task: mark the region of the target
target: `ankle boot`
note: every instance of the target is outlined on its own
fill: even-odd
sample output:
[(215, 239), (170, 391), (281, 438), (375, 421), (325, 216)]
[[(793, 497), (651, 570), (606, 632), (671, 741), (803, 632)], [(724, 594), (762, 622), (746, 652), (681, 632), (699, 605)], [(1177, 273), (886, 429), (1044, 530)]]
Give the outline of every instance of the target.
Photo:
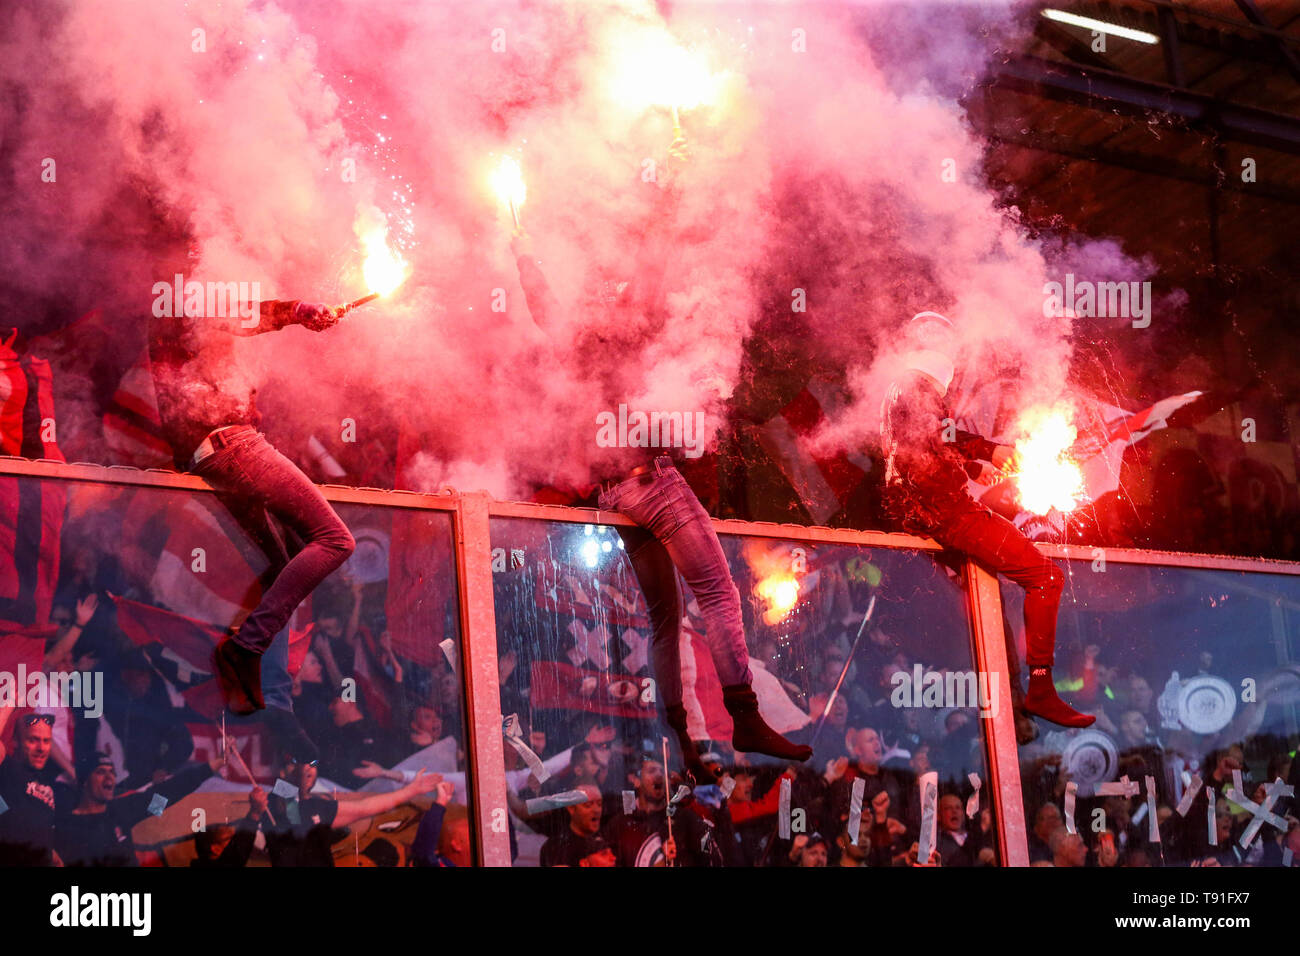
[(1050, 668), (1032, 668), (1029, 683), (1029, 689), (1023, 701), (1024, 710), (1028, 713), (1041, 717), (1049, 722), (1068, 727), (1081, 728), (1089, 726), (1096, 721), (1095, 716), (1082, 714), (1072, 708), (1059, 697), (1053, 683)]
[(786, 760), (801, 762), (806, 761), (812, 757), (812, 747), (792, 743), (768, 726), (759, 713), (757, 697), (749, 684), (724, 686), (724, 704), (734, 723), (732, 746), (738, 751), (763, 754)]
[(701, 760), (697, 748), (687, 732), (686, 710), (683, 705), (673, 705), (666, 709), (667, 724), (676, 734), (687, 772), (693, 776), (697, 784), (704, 785), (718, 782), (716, 776)]
[(228, 707), (235, 714), (245, 716), (265, 708), (261, 687), (260, 665), (261, 655), (244, 649), (228, 637), (221, 641), (213, 651), (212, 659), (214, 671)]

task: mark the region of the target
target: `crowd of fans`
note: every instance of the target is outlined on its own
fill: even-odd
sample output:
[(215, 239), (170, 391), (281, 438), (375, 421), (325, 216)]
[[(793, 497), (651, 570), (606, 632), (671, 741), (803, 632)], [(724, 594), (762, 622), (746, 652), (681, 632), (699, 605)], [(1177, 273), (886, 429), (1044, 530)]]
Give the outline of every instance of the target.
[[(1018, 719), (1031, 863), (1040, 866), (1282, 866), (1288, 849), (1300, 866), (1300, 809), (1294, 797), (1280, 794), (1269, 802), (1268, 785), (1278, 781), (1293, 788), (1300, 784), (1294, 757), (1298, 738), (1260, 731), (1269, 690), (1261, 687), (1259, 698), (1237, 708), (1236, 717), (1216, 734), (1199, 734), (1179, 724), (1175, 698), (1164, 700), (1164, 715), (1156, 688), (1163, 688), (1173, 669), (1159, 680), (1156, 667), (1127, 669), (1108, 665), (1101, 647), (1089, 644), (1061, 687), (1080, 707), (1098, 718), (1093, 728), (1114, 740), (1116, 761), (1108, 780), (1126, 778), (1141, 789), (1133, 796), (1094, 795), (1094, 780), (1078, 781), (1057, 740), (1034, 739), (1034, 729)], [(1217, 676), (1213, 653), (1193, 648), (1171, 666), (1189, 676)], [(1256, 806), (1267, 806), (1285, 825), (1285, 829), (1266, 822), (1242, 845), (1243, 837), (1257, 815), (1230, 796), (1239, 774), (1244, 797)], [(1063, 813), (1068, 783), (1079, 785), (1074, 812), (1077, 833), (1069, 834)], [(1146, 778), (1156, 783), (1156, 840), (1148, 818)], [(1194, 797), (1182, 802), (1187, 788), (1198, 776), (1203, 783)], [(1210, 838), (1209, 800), (1214, 799), (1215, 835)]]
[[(702, 741), (699, 747), (724, 783), (699, 787), (678, 802), (680, 763), (671, 755), (666, 778), (658, 720), (563, 710), (533, 694), (529, 663), (557, 657), (571, 639), (565, 616), (538, 614), (536, 581), (525, 568), (496, 576), (502, 710), (518, 715), (527, 744), (552, 770), (543, 780), (507, 747), (512, 852), (517, 864), (552, 866), (980, 866), (1000, 864), (977, 707), (900, 706), (892, 699), (898, 676), (969, 669), (968, 636), (955, 626), (950, 640), (934, 640), (933, 619), (960, 605), (960, 587), (930, 559), (866, 574), (857, 549), (822, 554), (816, 580), (789, 614), (770, 624), (753, 598), (744, 604), (752, 657), (811, 720), (791, 737), (815, 747), (811, 762), (788, 766), (735, 753), (725, 740)], [(236, 796), (239, 809), (194, 835), (186, 821), (164, 842), (136, 846), (132, 828), (203, 787), (213, 774), (243, 779), (195, 728), (213, 721), (192, 706), (190, 692), (209, 679), (160, 641), (140, 646), (117, 626), (115, 596), (167, 610), (152, 579), (90, 545), (65, 546), (43, 663), (44, 670), (103, 674), (103, 716), (91, 719), (61, 701), (39, 709), (1, 711), (0, 862), (34, 865), (127, 865), (193, 859), (193, 865), (468, 865), (471, 861), (470, 816), (455, 794), (464, 784), (465, 754), (459, 679), (447, 658), (412, 660), (394, 647), (385, 622), (385, 583), (363, 584), (342, 571), (313, 596), (308, 648), (291, 686), (295, 727), (319, 748), (316, 760), (291, 759), (285, 728), (229, 718), (229, 732), (247, 737), (261, 730), (261, 768), (283, 781), (275, 793), (256, 785)], [(1109, 666), (1101, 649), (1091, 645), (1062, 672), (1060, 690), (1118, 743), (1118, 776), (1157, 780), (1159, 842), (1150, 838), (1145, 795), (1094, 797), (1082, 789), (1075, 808), (1076, 835), (1064, 827), (1064, 793), (1072, 774), (1058, 746), (1018, 715), (1031, 862), (1054, 866), (1281, 865), (1284, 853), (1300, 854), (1300, 825), (1294, 798), (1275, 799), (1270, 808), (1289, 823), (1285, 833), (1267, 823), (1245, 848), (1239, 842), (1255, 815), (1227, 794), (1238, 771), (1252, 803), (1266, 803), (1265, 785), (1279, 779), (1296, 786), (1295, 740), (1264, 734), (1207, 741), (1163, 728), (1157, 695), (1162, 675)], [(922, 812), (918, 778), (931, 770), (938, 774), (936, 845), (929, 861), (918, 861)], [(348, 832), (405, 805), (418, 809), (404, 838), (371, 830), (363, 844)], [(1209, 840), (1206, 795), (1199, 793), (1184, 816), (1175, 810), (1187, 778), (1195, 772), (1214, 790), (1217, 840)], [(858, 631), (870, 595), (889, 596), (902, 595)], [(930, 633), (914, 634), (919, 592), (927, 593)], [(854, 781), (865, 783), (855, 836), (849, 824)], [(1184, 662), (1185, 673), (1212, 673), (1213, 658)], [(788, 837), (779, 805), (783, 780), (790, 785)], [(754, 593), (742, 562), (733, 561), (743, 595)], [(975, 801), (972, 773), (984, 783)], [(333, 691), (353, 682), (355, 695)]]

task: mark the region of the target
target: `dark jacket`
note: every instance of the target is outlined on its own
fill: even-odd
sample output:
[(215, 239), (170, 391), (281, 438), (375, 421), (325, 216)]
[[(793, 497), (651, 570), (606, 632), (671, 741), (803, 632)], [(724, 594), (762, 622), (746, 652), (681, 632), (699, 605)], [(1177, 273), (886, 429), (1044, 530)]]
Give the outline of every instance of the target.
[(979, 475), (978, 460), (990, 460), (998, 444), (955, 427), (950, 410), (934, 384), (923, 374), (911, 370), (892, 385), (882, 407), (881, 425), (882, 449), (886, 463), (884, 501), (886, 513), (908, 531), (927, 535), (951, 515), (977, 507), (965, 490), (967, 481)]
[(225, 425), (261, 423), (254, 399), (255, 389), (235, 360), (234, 338), (274, 331), (295, 323), (298, 302), (270, 300), (260, 304), (260, 323), (245, 329), (237, 315), (229, 318), (176, 316), (150, 318), (149, 357), (162, 433), (173, 451), (178, 470), (187, 470), (193, 452), (210, 432)]

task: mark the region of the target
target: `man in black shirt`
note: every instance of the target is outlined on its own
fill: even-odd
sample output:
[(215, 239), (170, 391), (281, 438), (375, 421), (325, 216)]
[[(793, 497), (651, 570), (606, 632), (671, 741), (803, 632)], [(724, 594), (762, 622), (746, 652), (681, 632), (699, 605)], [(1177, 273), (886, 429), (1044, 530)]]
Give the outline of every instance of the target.
[(8, 753), (3, 742), (9, 717), (15, 712), (11, 709), (0, 709), (0, 798), (8, 809), (0, 814), (0, 866), (49, 866), (56, 862), (52, 855), (56, 806), (69, 798), (66, 787), (54, 782), (60, 771), (51, 759), (54, 716), (49, 714), (28, 713), (19, 718), (16, 752)]
[(316, 762), (299, 763), (290, 774), (297, 778), (298, 794), (296, 799), (286, 800), (274, 794), (270, 797), (270, 807), (276, 822), (265, 821), (263, 826), (268, 835), (267, 846), (273, 867), (334, 866), (332, 846), (346, 835), (346, 828), (359, 820), (385, 813), (419, 796), (436, 790), (442, 779), (440, 775), (420, 770), (409, 784), (388, 793), (369, 794), (358, 799), (342, 801), (312, 795), (318, 775)]
[(355, 702), (334, 696), (327, 707), (335, 726), (322, 743), (320, 766), (327, 778), (351, 789), (358, 788), (377, 776), (391, 776), (384, 770), (404, 757), (393, 738), (363, 713)]
[(55, 849), (66, 866), (122, 867), (138, 865), (132, 833), (134, 827), (151, 815), (159, 815), (171, 804), (189, 795), (224, 765), (225, 757), (219, 756), (206, 763), (183, 768), (167, 779), (147, 789), (115, 798), (116, 769), (107, 755), (100, 755), (94, 768), (84, 782), (80, 800), (75, 808), (66, 811), (61, 807), (55, 822)]
[[(212, 662), (231, 711), (246, 715), (265, 707), (261, 670), (262, 657), (303, 599), (350, 556), (355, 546), (351, 533), (308, 477), (268, 443), (256, 426), (260, 421), (253, 398), (253, 390), (233, 352), (233, 336), (249, 336), (276, 331), (294, 323), (319, 332), (336, 324), (343, 310), (295, 301), (260, 302), (257, 324), (249, 325), (235, 317), (179, 315), (153, 318), (151, 325), (150, 356), (163, 434), (172, 446), (178, 468), (191, 471), (211, 483), (238, 522), (269, 560), (262, 599), (235, 634), (219, 643)], [(272, 693), (274, 707), (291, 712), (290, 680), (277, 666)], [(291, 750), (311, 750), (299, 726), (279, 721)]]

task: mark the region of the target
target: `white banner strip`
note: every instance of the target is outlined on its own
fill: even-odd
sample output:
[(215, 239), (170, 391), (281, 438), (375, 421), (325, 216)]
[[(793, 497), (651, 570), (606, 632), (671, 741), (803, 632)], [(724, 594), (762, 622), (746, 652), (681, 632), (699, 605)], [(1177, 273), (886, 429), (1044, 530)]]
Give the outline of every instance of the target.
[(859, 841), (862, 807), (865, 788), (865, 779), (861, 777), (856, 777), (853, 782), (852, 786), (847, 831), (852, 845), (857, 846)]

